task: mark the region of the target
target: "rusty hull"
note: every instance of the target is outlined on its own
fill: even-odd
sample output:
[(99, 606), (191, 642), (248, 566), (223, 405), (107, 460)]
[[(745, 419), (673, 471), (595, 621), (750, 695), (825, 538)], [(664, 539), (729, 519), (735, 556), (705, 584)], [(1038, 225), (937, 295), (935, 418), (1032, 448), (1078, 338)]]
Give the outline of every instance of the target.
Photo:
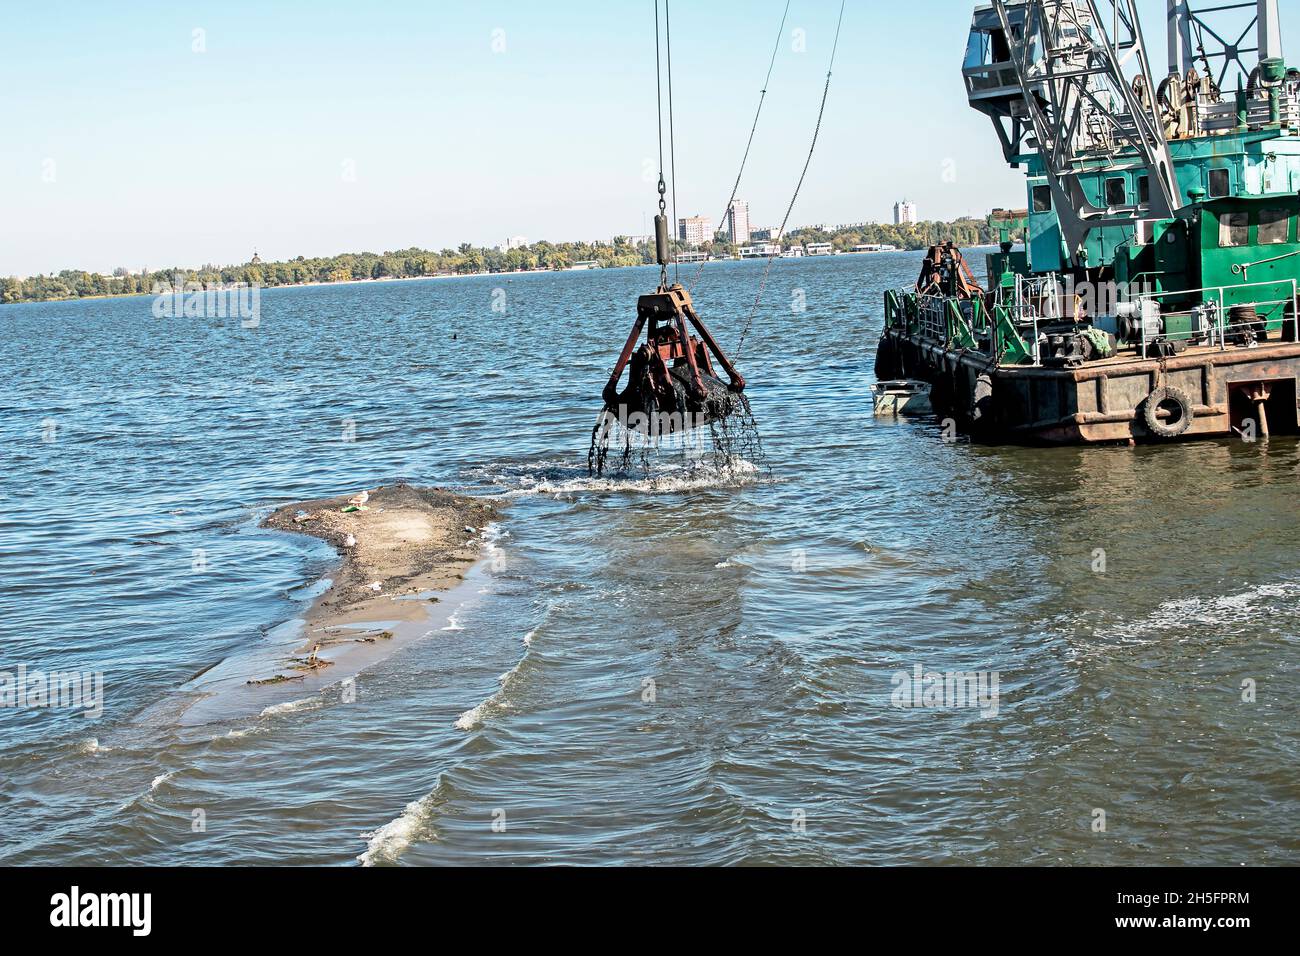
[(1182, 439), (1228, 436), (1237, 431), (1250, 411), (1249, 400), (1262, 393), (1270, 396), (1268, 414), (1274, 433), (1300, 433), (1300, 414), (1297, 410), (1297, 381), (1300, 377), (1300, 343), (1262, 343), (1254, 347), (1195, 347), (1165, 360), (1122, 355), (1072, 368), (1009, 366), (989, 369), (987, 355), (946, 349), (939, 345), (896, 338), (910, 376), (934, 382), (944, 377), (955, 384), (954, 404), (973, 406), (976, 380), (987, 372), (993, 383), (989, 423), (993, 436), (1014, 442), (1065, 444), (1164, 441), (1147, 430), (1141, 410), (1146, 399), (1159, 385), (1180, 388), (1191, 399), (1194, 418)]

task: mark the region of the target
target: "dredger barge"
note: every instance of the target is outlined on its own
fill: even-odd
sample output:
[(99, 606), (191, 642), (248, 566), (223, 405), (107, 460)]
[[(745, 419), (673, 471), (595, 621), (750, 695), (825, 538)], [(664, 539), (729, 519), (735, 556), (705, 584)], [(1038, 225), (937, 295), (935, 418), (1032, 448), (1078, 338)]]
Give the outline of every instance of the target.
[(1300, 336), (1297, 325), (1300, 278), (1300, 73), (1284, 64), (1276, 0), (1241, 3), (1168, 1), (1169, 70), (1155, 84), (1134, 0), (999, 0), (976, 10), (963, 72), (971, 105), (992, 119), (1008, 162), (1027, 171), (1028, 209), (993, 213), (1002, 230), (1001, 251), (988, 256), (985, 289), (958, 249), (950, 245), (931, 248), (914, 289), (887, 293), (876, 378), (927, 381), (936, 414), (987, 440), (1059, 443), (1154, 441), (1236, 434), (1248, 439), (1299, 431)]

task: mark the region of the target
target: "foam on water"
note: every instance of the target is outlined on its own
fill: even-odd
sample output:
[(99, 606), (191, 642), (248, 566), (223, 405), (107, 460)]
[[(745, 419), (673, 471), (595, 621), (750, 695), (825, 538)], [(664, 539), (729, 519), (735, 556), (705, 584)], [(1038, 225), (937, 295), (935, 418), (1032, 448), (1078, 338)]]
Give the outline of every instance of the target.
[(213, 737), (212, 740), (229, 739), (239, 739), (257, 733), (259, 728), (252, 726), (242, 728), (235, 728), (223, 734), (219, 734)]
[(484, 714), (492, 698), (489, 699), (466, 711), (456, 720), (454, 726), (458, 729), (467, 731), (477, 728), (482, 722)]
[(1300, 582), (1278, 582), (1251, 586), (1237, 593), (1216, 596), (1201, 595), (1164, 602), (1143, 618), (1110, 626), (1098, 634), (1104, 638), (1116, 638), (1129, 642), (1143, 642), (1173, 631), (1192, 630), (1204, 633), (1205, 629), (1215, 629), (1236, 624), (1252, 624), (1273, 612), (1276, 602), (1293, 599), (1300, 594)]
[(176, 771), (172, 770), (163, 772), (153, 777), (148, 790), (138, 794), (119, 806), (119, 811), (126, 811), (139, 804), (149, 804), (153, 802), (153, 794), (158, 791), (160, 787), (173, 777)]
[(424, 821), (431, 816), (434, 805), (434, 792), (424, 797), (408, 804), (400, 815), (380, 828), (360, 835), (368, 840), (367, 849), (356, 858), (362, 866), (367, 867), (380, 863), (395, 862), (419, 835), (427, 839), (427, 834), (422, 833)]
[[(528, 658), (527, 654), (509, 671), (500, 675), (497, 679), (500, 686), (497, 692), (461, 715), (454, 724), (457, 729), (468, 731), (480, 727), (486, 718), (500, 711), (507, 703), (507, 693)], [(531, 646), (532, 631), (524, 639), (525, 646)]]
[(280, 703), (268, 706), (261, 711), (259, 716), (264, 717), (274, 716), (306, 710), (316, 709), (323, 705), (323, 698), (318, 697), (304, 698)]
[(529, 468), (504, 468), (484, 476), (493, 484), (507, 486), (507, 490), (499, 493), (500, 497), (513, 498), (537, 495), (562, 495), (580, 493), (640, 494), (657, 495), (715, 489), (740, 487), (762, 480), (762, 468), (747, 459), (733, 459), (726, 467), (720, 469), (708, 461), (664, 468), (651, 474), (616, 474), (590, 477), (585, 470), (562, 465), (540, 465)]

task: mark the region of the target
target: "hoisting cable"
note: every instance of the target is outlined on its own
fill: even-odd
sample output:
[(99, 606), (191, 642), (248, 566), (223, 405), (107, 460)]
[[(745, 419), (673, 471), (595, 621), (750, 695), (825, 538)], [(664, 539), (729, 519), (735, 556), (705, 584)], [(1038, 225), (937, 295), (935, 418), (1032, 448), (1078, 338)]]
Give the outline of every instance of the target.
[[(655, 25), (657, 130), (658, 136), (659, 162), (658, 193), (659, 217), (666, 221), (666, 197), (667, 187), (665, 182), (662, 91), (661, 70), (662, 56), (660, 48), (660, 28), (659, 5), (657, 0), (654, 5)], [(660, 270), (660, 289), (666, 289), (668, 285), (667, 278), (667, 262), (664, 248), (659, 248)], [(656, 233), (660, 232), (657, 224)], [(661, 247), (665, 244), (660, 240)]]
[[(755, 136), (756, 130), (763, 108), (775, 62), (784, 36), (784, 28), (787, 21), (791, 0), (786, 0), (785, 8), (772, 53), (748, 139), (733, 188), (725, 208), (721, 222), (725, 222), (736, 198)], [(688, 289), (693, 291), (701, 276), (704, 266), (704, 260), (701, 260)]]
[(739, 362), (745, 342), (757, 312), (761, 304), (773, 262), (780, 253), (780, 244), (810, 166), (817, 144), (827, 102), (844, 14), (846, 0), (842, 0), (837, 23), (825, 84), (809, 151), (797, 183), (774, 242), (776, 251), (769, 255), (755, 299), (736, 348), (734, 361)]
[[(671, 34), (669, 0), (664, 0), (664, 26), (668, 91), (669, 145), (670, 171), (672, 199), (672, 220), (674, 227), (679, 222), (678, 217), (675, 162), (675, 133), (673, 99), (673, 77), (671, 47)], [(674, 281), (679, 283), (679, 256), (674, 254)]]

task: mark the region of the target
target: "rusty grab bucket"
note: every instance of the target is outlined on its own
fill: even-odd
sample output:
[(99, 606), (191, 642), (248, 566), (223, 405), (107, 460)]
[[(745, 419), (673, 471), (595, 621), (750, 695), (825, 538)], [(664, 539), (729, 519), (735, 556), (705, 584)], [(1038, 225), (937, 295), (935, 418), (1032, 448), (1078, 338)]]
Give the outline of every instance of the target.
[[(605, 411), (617, 417), (629, 431), (656, 436), (665, 436), (702, 427), (729, 416), (740, 407), (745, 381), (732, 365), (694, 309), (689, 292), (678, 284), (638, 298), (637, 319), (603, 393)], [(628, 375), (626, 387), (620, 392), (618, 387), (626, 369)], [(726, 384), (718, 377), (717, 367), (729, 378)], [(644, 330), (646, 340), (638, 345)]]

